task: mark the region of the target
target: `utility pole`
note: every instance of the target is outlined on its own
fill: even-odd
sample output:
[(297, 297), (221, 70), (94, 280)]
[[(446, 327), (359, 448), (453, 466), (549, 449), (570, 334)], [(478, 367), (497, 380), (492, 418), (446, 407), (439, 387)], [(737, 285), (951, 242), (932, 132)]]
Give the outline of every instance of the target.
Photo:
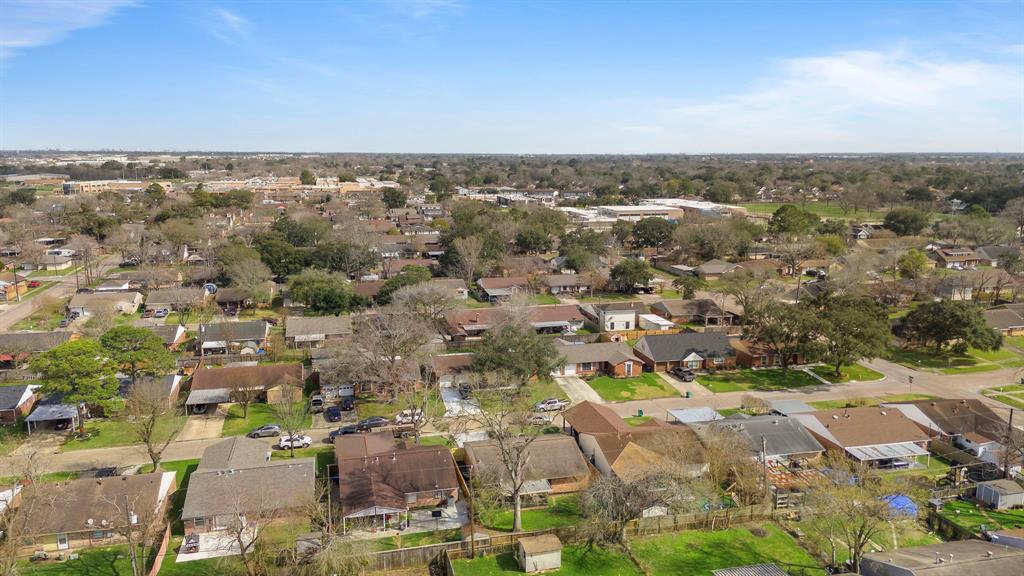
[(125, 494), (125, 506), (124, 511), (126, 519), (126, 534), (131, 562), (132, 574), (137, 575), (141, 574), (138, 567), (137, 552), (133, 539), (133, 531), (132, 514), (128, 496)]
[(762, 434), (761, 443), (762, 444), (761, 451), (762, 469), (763, 479), (762, 477), (764, 491), (766, 500), (767, 501), (769, 494), (768, 472), (766, 452), (766, 437)]
[(1013, 441), (1013, 418), (1015, 409), (1011, 407), (1007, 427), (1006, 436), (1003, 443), (1003, 464), (1004, 478), (1009, 479), (1011, 478), (1010, 469), (1010, 446)]

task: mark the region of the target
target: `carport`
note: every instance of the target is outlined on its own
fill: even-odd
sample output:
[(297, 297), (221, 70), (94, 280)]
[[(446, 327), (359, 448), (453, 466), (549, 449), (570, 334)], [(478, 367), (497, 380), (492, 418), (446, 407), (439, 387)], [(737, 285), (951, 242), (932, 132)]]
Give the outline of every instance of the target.
[(66, 404), (47, 404), (38, 406), (26, 419), (27, 430), (30, 435), (33, 430), (33, 424), (37, 431), (41, 424), (49, 423), (54, 424), (60, 421), (71, 420), (71, 428), (77, 428), (79, 424), (78, 408), (74, 405)]
[(202, 405), (206, 406), (215, 405), (231, 401), (229, 388), (214, 388), (212, 389), (192, 390), (189, 395), (185, 403), (188, 413), (193, 413), (194, 407)]
[(898, 468), (903, 467), (898, 463), (904, 463), (906, 467), (913, 468), (917, 463), (917, 456), (927, 456), (930, 463), (930, 452), (914, 443), (908, 442), (868, 446), (847, 447), (846, 451), (855, 461), (867, 463), (873, 466), (884, 468)]

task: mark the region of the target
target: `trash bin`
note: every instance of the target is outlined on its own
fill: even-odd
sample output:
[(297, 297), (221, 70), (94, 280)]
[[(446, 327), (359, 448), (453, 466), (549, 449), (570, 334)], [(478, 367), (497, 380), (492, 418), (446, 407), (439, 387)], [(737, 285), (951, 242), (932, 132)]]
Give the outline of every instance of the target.
[(644, 416), (644, 413), (642, 409), (638, 409), (637, 412), (637, 417), (641, 417)]
[(686, 391), (685, 394), (685, 398), (691, 398), (692, 396), (692, 392), (690, 391)]

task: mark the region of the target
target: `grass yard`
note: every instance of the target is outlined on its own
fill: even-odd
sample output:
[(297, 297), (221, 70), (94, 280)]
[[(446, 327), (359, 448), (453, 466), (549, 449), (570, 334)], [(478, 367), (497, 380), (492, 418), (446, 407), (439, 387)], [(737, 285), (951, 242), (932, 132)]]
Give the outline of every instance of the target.
[(841, 376), (837, 378), (834, 373), (833, 367), (829, 366), (816, 366), (811, 369), (815, 374), (833, 383), (854, 382), (865, 382), (881, 380), (885, 375), (866, 367), (858, 364), (852, 365), (843, 365), (841, 368)]
[(713, 392), (718, 393), (742, 391), (766, 391), (787, 389), (820, 384), (818, 380), (803, 371), (791, 369), (784, 375), (781, 369), (767, 369), (761, 370), (742, 369), (731, 371), (724, 371), (713, 374), (697, 376), (697, 382)]
[(878, 397), (867, 397), (832, 400), (810, 401), (807, 405), (823, 410), (860, 407), (869, 406), (876, 406), (884, 402), (909, 402), (923, 400), (931, 400), (937, 397), (925, 394), (892, 394)]
[(1009, 385), (986, 389), (982, 391), (983, 395), (994, 399), (1015, 408), (1024, 410), (1024, 385)]
[(195, 560), (180, 564), (176, 563), (177, 552), (182, 542), (182, 536), (172, 537), (168, 545), (168, 550), (158, 576), (231, 576), (245, 573), (243, 565), (237, 556), (232, 556), (201, 560)]
[[(242, 417), (243, 411), (241, 405), (233, 404), (229, 407), (222, 431), (222, 437), (246, 435), (253, 429), (268, 424), (277, 423), (277, 418), (271, 405), (264, 403), (253, 403), (249, 405), (247, 418)], [(307, 428), (312, 425), (312, 416), (307, 414), (307, 421), (303, 427)]]
[[(523, 509), (522, 514), (523, 530), (532, 531), (576, 524), (583, 520), (580, 514), (578, 497), (573, 495), (551, 497), (546, 508)], [(488, 528), (508, 532), (512, 531), (513, 515), (511, 509), (498, 511), (483, 523)]]
[(530, 304), (535, 305), (552, 305), (559, 304), (562, 302), (555, 295), (549, 294), (537, 294), (530, 297)]
[(11, 326), (10, 331), (21, 331), (25, 330), (36, 331), (53, 331), (58, 328), (60, 322), (65, 316), (60, 310), (61, 303), (54, 302), (53, 305), (47, 305), (37, 310), (27, 317), (17, 322)]
[(1004, 345), (1013, 347), (1024, 351), (1024, 336), (1004, 336)]
[[(81, 471), (66, 471), (64, 472), (52, 472), (43, 474), (36, 477), (35, 481), (39, 483), (45, 483), (60, 482), (77, 479)], [(10, 477), (0, 477), (0, 485), (11, 485), (24, 479), (21, 477), (14, 476)]]
[(679, 392), (656, 374), (647, 372), (635, 377), (619, 379), (603, 376), (592, 379), (588, 383), (604, 400), (613, 402), (679, 396)]
[(993, 510), (980, 508), (973, 502), (954, 500), (943, 505), (942, 516), (954, 523), (977, 534), (980, 533), (980, 525), (985, 524), (990, 530), (1024, 528), (1024, 510), (1020, 509), (1012, 510)]
[[(381, 401), (371, 396), (364, 396), (357, 399), (355, 406), (355, 410), (359, 418), (363, 419), (375, 416), (383, 416), (388, 418), (392, 418), (402, 410), (409, 407), (408, 403), (403, 402), (400, 400), (393, 403)], [(427, 403), (426, 414), (431, 415), (443, 415), (445, 411), (444, 405), (438, 393), (435, 391), (430, 393)], [(420, 401), (417, 395), (415, 402), (418, 405)]]
[(929, 350), (890, 348), (887, 358), (891, 361), (914, 369), (925, 370), (947, 374), (977, 373), (1024, 366), (1024, 357), (1016, 350), (1007, 348), (991, 351), (984, 351), (971, 348), (963, 355), (947, 352), (935, 353)]
[(437, 435), (433, 436), (421, 436), (419, 442), (420, 445), (429, 446), (444, 446), (450, 449), (455, 447), (451, 440), (444, 436)]
[(420, 532), (408, 534), (403, 534), (399, 536), (388, 536), (383, 538), (372, 540), (375, 548), (381, 551), (415, 547), (441, 543), (459, 541), (462, 537), (460, 529), (451, 529), (431, 532)]
[[(822, 218), (866, 220), (882, 220), (887, 212), (880, 210), (864, 210), (844, 212), (841, 206), (836, 204), (817, 202), (809, 202), (805, 204), (793, 204), (809, 212), (816, 214)], [(779, 208), (788, 203), (755, 202), (739, 204), (751, 213), (762, 214), (773, 214)]]
[(629, 301), (637, 299), (636, 295), (616, 292), (599, 292), (601, 293), (596, 293), (592, 296), (588, 295), (580, 296), (577, 298), (580, 303), (601, 303), (608, 302)]
[(82, 268), (73, 266), (66, 269), (60, 270), (36, 270), (29, 273), (28, 277), (32, 278), (43, 277), (66, 276), (75, 274), (75, 273)]
[(529, 402), (536, 403), (551, 397), (566, 399), (566, 395), (557, 382), (550, 378), (534, 381), (527, 383), (526, 388), (527, 395)]
[[(562, 564), (560, 569), (544, 573), (553, 576), (638, 576), (642, 574), (627, 556), (598, 548), (570, 547), (562, 549)], [(514, 555), (508, 553), (471, 559), (460, 559), (452, 562), (455, 576), (490, 576), (508, 574), (522, 574)]]
[[(184, 528), (180, 518), (191, 474), (195, 471), (199, 463), (199, 459), (191, 459), (177, 461), (161, 462), (161, 470), (176, 472), (177, 490), (173, 495), (168, 513), (168, 518), (171, 524), (173, 535), (184, 535)], [(146, 465), (140, 468), (139, 473), (147, 473), (153, 470), (152, 465)]]
[[(327, 472), (327, 466), (336, 462), (336, 454), (332, 445), (316, 445), (308, 448), (300, 448), (294, 450), (294, 458), (303, 458), (310, 457), (315, 458), (316, 473), (318, 477), (325, 477)], [(280, 450), (274, 449), (271, 455), (274, 460), (291, 458), (291, 452), (288, 450)]]
[[(929, 531), (922, 522), (899, 522), (885, 528), (880, 535), (872, 539), (867, 551), (881, 551), (940, 543), (942, 539), (934, 533)], [(831, 548), (826, 538), (818, 536), (818, 532), (812, 528), (813, 520), (805, 520), (794, 524), (806, 534), (808, 544), (817, 550), (825, 562), (831, 562)], [(836, 540), (836, 565), (843, 565), (849, 558), (849, 552), (840, 540)]]
[(633, 416), (624, 418), (624, 421), (628, 424), (632, 426), (638, 426), (643, 424), (651, 420), (651, 416)]
[[(632, 550), (647, 574), (651, 576), (664, 576), (684, 574), (691, 576), (711, 576), (713, 570), (762, 563), (775, 563), (794, 574), (802, 567), (805, 574), (824, 575), (824, 571), (816, 560), (779, 527), (772, 523), (759, 526), (742, 527), (713, 532), (703, 531), (689, 531), (636, 539), (631, 542)], [(764, 529), (764, 536), (755, 535), (750, 529)]]
[(24, 425), (20, 422), (13, 426), (4, 426), (0, 427), (0, 456), (6, 456), (23, 443), (27, 436)]
[(62, 562), (49, 562), (34, 564), (27, 561), (20, 561), (18, 573), (27, 576), (69, 576), (78, 575), (101, 576), (128, 576), (132, 574), (130, 558), (128, 556), (128, 547), (124, 545), (105, 548), (98, 548), (76, 551), (79, 555), (78, 560), (69, 560)]
[(934, 455), (929, 456), (917, 456), (916, 461), (924, 468), (918, 468), (894, 471), (886, 471), (882, 473), (888, 476), (922, 476), (930, 478), (940, 478), (946, 476), (952, 464), (951, 462), (941, 457)]
[[(83, 439), (70, 437), (62, 447), (62, 451), (68, 451), (129, 445), (140, 443), (130, 423), (125, 420), (117, 419), (87, 421), (85, 428), (90, 437)], [(169, 416), (160, 419), (156, 432), (156, 436), (161, 442), (169, 436), (176, 433), (182, 417)]]

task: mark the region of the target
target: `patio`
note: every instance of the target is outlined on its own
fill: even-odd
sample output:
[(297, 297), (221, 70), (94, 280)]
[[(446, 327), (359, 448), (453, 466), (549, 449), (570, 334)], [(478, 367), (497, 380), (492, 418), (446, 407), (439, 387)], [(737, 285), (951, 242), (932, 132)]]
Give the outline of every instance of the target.
[[(199, 560), (239, 555), (240, 551), (238, 543), (231, 533), (224, 532), (199, 533), (199, 548), (197, 552), (189, 553), (179, 550), (175, 562), (180, 563)], [(255, 537), (255, 527), (251, 531), (253, 540)]]

